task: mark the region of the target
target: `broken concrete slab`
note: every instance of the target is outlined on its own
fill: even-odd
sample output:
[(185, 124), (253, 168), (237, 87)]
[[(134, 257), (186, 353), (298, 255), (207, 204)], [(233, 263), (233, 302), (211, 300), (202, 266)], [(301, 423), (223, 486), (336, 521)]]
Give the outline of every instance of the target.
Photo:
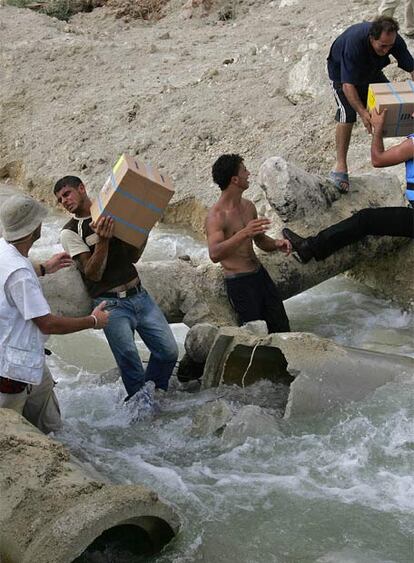
[(250, 385), (262, 379), (267, 379), (275, 383), (285, 383), (289, 388), (284, 417), (316, 414), (333, 407), (363, 399), (377, 388), (401, 375), (414, 376), (414, 358), (376, 352), (338, 345), (331, 341), (308, 333), (287, 333), (273, 334), (263, 337), (258, 337), (241, 328), (225, 327), (220, 330), (207, 359), (202, 380), (203, 388), (215, 387), (223, 384)]
[(17, 413), (9, 409), (0, 409), (0, 423), (2, 430), (0, 441), (0, 559), (5, 562), (38, 563), (71, 563), (84, 552), (93, 553), (96, 540), (111, 546), (111, 529), (134, 526), (138, 542), (137, 547), (146, 555), (158, 553), (177, 533), (180, 527), (179, 517), (172, 506), (160, 498), (157, 493), (139, 485), (112, 485), (77, 461), (64, 446), (44, 435)]

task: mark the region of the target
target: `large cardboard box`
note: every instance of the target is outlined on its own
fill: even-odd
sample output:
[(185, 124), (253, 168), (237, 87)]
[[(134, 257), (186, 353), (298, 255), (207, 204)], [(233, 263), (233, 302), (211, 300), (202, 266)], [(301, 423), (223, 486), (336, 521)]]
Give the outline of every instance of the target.
[(91, 207), (91, 214), (93, 221), (97, 221), (101, 216), (108, 215), (114, 219), (114, 236), (137, 247), (143, 244), (153, 226), (161, 217), (174, 193), (170, 179), (149, 164), (144, 163), (130, 156), (123, 154), (116, 163), (111, 173)]
[(379, 111), (386, 108), (387, 112), (384, 124), (383, 133), (384, 137), (392, 137), (405, 136), (414, 132), (414, 120), (412, 117), (414, 110), (414, 82), (410, 80), (403, 82), (380, 83), (370, 84), (368, 91), (367, 107), (370, 112), (374, 107)]

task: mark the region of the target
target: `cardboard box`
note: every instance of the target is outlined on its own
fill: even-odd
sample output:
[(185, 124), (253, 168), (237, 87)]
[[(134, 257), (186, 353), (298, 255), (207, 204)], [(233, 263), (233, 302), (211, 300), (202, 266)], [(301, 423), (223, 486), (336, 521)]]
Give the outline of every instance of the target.
[(386, 108), (387, 112), (384, 124), (383, 133), (384, 137), (391, 137), (406, 136), (414, 132), (414, 118), (411, 117), (414, 112), (414, 82), (410, 80), (403, 82), (377, 83), (369, 85), (367, 103), (367, 107), (370, 112), (374, 107), (379, 111)]
[(141, 246), (145, 241), (154, 225), (161, 217), (174, 193), (170, 179), (150, 165), (137, 160), (130, 156), (123, 154), (118, 160), (111, 173), (91, 207), (91, 214), (93, 221), (97, 221), (101, 216), (110, 215), (115, 221), (114, 236), (137, 247)]

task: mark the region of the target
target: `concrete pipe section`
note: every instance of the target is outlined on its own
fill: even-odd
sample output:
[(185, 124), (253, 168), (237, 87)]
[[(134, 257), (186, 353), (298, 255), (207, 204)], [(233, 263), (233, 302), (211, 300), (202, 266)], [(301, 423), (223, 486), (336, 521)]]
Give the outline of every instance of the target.
[(42, 434), (22, 417), (10, 409), (0, 409), (0, 426), (2, 430), (0, 441), (0, 563), (77, 563), (113, 561), (122, 562), (142, 561), (142, 557), (159, 553), (178, 532), (180, 523), (176, 512), (168, 503), (160, 499), (156, 493), (141, 486), (129, 485), (116, 486), (105, 482), (99, 476), (87, 471), (68, 451), (64, 446)]
[(203, 388), (215, 387), (223, 384), (247, 386), (261, 379), (268, 379), (275, 383), (287, 387), (285, 411), (284, 417), (318, 414), (332, 407), (363, 399), (376, 389), (399, 376), (414, 376), (414, 360), (409, 357), (387, 354), (338, 345), (331, 341), (309, 333), (284, 333), (259, 336), (241, 328), (225, 327), (220, 330), (208, 355), (202, 379)]

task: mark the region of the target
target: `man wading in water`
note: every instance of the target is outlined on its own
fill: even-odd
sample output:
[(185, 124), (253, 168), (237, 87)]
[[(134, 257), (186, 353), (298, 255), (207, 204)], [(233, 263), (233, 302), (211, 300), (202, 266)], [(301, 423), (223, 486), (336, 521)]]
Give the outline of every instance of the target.
[(212, 167), (213, 180), (222, 190), (221, 196), (216, 204), (209, 211), (206, 222), (206, 228), (210, 258), (215, 263), (220, 262), (224, 270), (226, 288), (229, 300), (238, 317), (239, 324), (241, 325), (250, 321), (265, 320), (269, 333), (290, 331), (289, 322), (279, 293), (273, 281), (266, 270), (259, 261), (253, 249), (253, 241), (257, 247), (266, 252), (282, 251), (288, 256), (291, 251), (291, 243), (286, 240), (276, 240), (265, 234), (269, 227), (271, 220), (257, 217), (257, 210), (252, 202), (242, 197), (243, 193), (249, 186), (249, 172), (244, 165), (242, 157), (236, 154), (226, 154), (219, 157)]

